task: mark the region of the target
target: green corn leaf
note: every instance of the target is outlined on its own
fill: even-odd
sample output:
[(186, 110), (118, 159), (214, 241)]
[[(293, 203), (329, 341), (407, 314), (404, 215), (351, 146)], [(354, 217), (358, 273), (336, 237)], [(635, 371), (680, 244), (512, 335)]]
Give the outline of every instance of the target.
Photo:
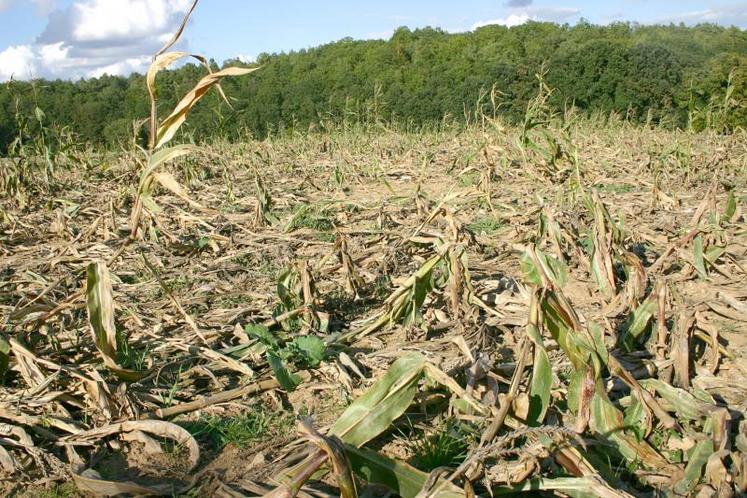
[(541, 286), (543, 285), (537, 266), (534, 263), (528, 253), (524, 253), (521, 258), (520, 263), (522, 272), (524, 276), (524, 280), (532, 285)]
[(693, 241), (693, 255), (694, 265), (700, 277), (707, 280), (708, 276), (705, 264), (703, 242), (702, 236), (698, 234)]
[(541, 251), (533, 249), (541, 268), (537, 268), (531, 257), (528, 253), (524, 253), (520, 261), (522, 271), (527, 282), (539, 286), (543, 286), (542, 278), (540, 272), (547, 276), (551, 282), (559, 288), (563, 287), (567, 280), (567, 269), (565, 263), (552, 256), (547, 255)]
[(299, 278), (298, 272), (293, 268), (288, 268), (279, 275), (277, 285), (277, 293), (286, 311), (290, 311), (296, 308), (301, 304), (301, 300), (298, 295), (296, 288), (298, 286)]
[(707, 262), (712, 265), (726, 252), (726, 248), (721, 246), (716, 246), (715, 245), (708, 247), (704, 254), (704, 257)]
[(578, 318), (563, 296), (552, 291), (545, 291), (540, 307), (544, 317), (544, 323), (547, 329), (569, 358), (575, 370), (584, 370), (588, 360), (589, 354), (579, 343), (577, 330)]
[(644, 405), (640, 400), (637, 394), (633, 392), (630, 397), (631, 401), (630, 405), (625, 409), (624, 414), (623, 423), (626, 430), (633, 432), (639, 441), (645, 437), (649, 421), (649, 417)]
[(632, 351), (635, 345), (648, 326), (657, 310), (657, 296), (651, 293), (642, 304), (630, 314), (623, 326), (622, 332), (619, 338), (619, 343), (628, 351)]
[(698, 420), (702, 417), (707, 416), (713, 407), (713, 405), (698, 399), (686, 390), (675, 387), (658, 379), (643, 379), (638, 382), (646, 389), (653, 389), (656, 393), (673, 407), (678, 418), (689, 420)]
[(10, 344), (2, 337), (0, 337), (0, 384), (4, 383), (4, 377), (7, 372), (9, 364)]
[(531, 324), (527, 326), (527, 334), (534, 344), (534, 358), (532, 376), (530, 388), (530, 401), (528, 419), (529, 425), (539, 425), (543, 420), (549, 406), (552, 383), (552, 367), (540, 333), (536, 326)]
[[(418, 470), (403, 462), (385, 457), (373, 451), (348, 444), (345, 449), (354, 472), (367, 482), (384, 485), (403, 498), (416, 498), (428, 479), (428, 474)], [(453, 484), (444, 485), (442, 490), (430, 495), (434, 498), (465, 498), (465, 493)], [(441, 485), (441, 481), (437, 481), (434, 486), (436, 490)]]
[(631, 461), (640, 461), (645, 467), (669, 473), (674, 472), (675, 467), (670, 463), (645, 441), (638, 441), (635, 437), (625, 433), (623, 414), (612, 404), (607, 395), (601, 380), (597, 379), (595, 393), (591, 403), (591, 409), (590, 428), (613, 444), (622, 456)]
[[(709, 458), (715, 452), (713, 440), (707, 439), (697, 443), (688, 456), (688, 462), (684, 471), (684, 477), (676, 483), (673, 489), (676, 494), (683, 496), (689, 496), (699, 482)], [(705, 428), (710, 429), (710, 424), (707, 423)]]
[(338, 436), (347, 443), (356, 446), (362, 445), (389, 429), (391, 423), (403, 414), (410, 405), (418, 392), (418, 384), (423, 375), (425, 363), (424, 357), (417, 353), (410, 353), (396, 360), (386, 373), (361, 396), (350, 405), (331, 428), (330, 435)]
[(727, 201), (724, 213), (722, 219), (722, 223), (727, 222), (731, 222), (736, 212), (737, 204), (733, 189), (729, 189), (727, 196)]

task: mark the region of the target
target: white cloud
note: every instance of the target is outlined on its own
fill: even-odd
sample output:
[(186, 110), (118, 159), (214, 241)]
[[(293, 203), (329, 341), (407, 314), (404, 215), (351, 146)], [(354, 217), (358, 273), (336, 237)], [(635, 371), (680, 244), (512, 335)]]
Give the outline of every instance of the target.
[[(173, 27), (174, 14), (182, 12), (188, 7), (187, 2), (178, 0), (131, 0), (127, 1), (115, 0), (90, 0), (76, 2), (71, 7), (70, 18), (73, 22), (69, 26), (73, 41), (84, 42), (119, 40), (127, 40), (160, 34)], [(47, 36), (55, 36), (51, 32)]]
[(44, 66), (48, 66), (49, 67), (58, 65), (64, 62), (68, 58), (69, 48), (64, 46), (63, 42), (58, 42), (60, 43), (45, 45), (40, 47), (39, 52), (40, 59)]
[(255, 62), (256, 58), (255, 56), (248, 54), (240, 54), (236, 56), (236, 60), (237, 59), (243, 63), (248, 64)]
[(677, 23), (682, 22), (686, 24), (708, 23), (712, 23), (729, 26), (732, 25), (742, 27), (747, 26), (747, 2), (727, 5), (715, 5), (706, 9), (673, 14), (662, 17), (655, 22), (666, 23), (672, 22)]
[(0, 81), (6, 81), (11, 78), (20, 79), (27, 79), (34, 76), (37, 70), (35, 54), (29, 46), (12, 46), (1, 52), (0, 53)]
[(148, 56), (131, 58), (105, 66), (96, 68), (88, 72), (90, 77), (100, 77), (104, 75), (118, 75), (129, 74), (133, 72), (143, 72), (145, 68), (147, 68), (151, 58)]
[(503, 25), (509, 27), (520, 25), (530, 21), (537, 21), (566, 22), (580, 14), (580, 10), (576, 8), (552, 7), (530, 7), (521, 9), (512, 9), (512, 13), (506, 17), (486, 20), (477, 22), (472, 25), (472, 30), (485, 26), (492, 25)]
[(405, 15), (391, 15), (386, 17), (386, 19), (391, 21), (398, 22), (405, 22), (412, 21), (415, 19), (411, 16)]
[[(11, 75), (19, 79), (27, 79), (31, 77), (64, 78), (98, 77), (104, 74), (125, 75), (146, 70), (151, 56), (156, 51), (169, 39), (191, 4), (191, 0), (75, 0), (65, 8), (50, 12), (47, 26), (32, 44), (8, 48), (0, 53), (0, 61), (7, 61), (0, 68), (0, 82), (9, 79)], [(32, 0), (40, 9), (53, 7), (56, 0)], [(0, 9), (9, 0), (0, 0)]]
[(501, 25), (509, 27), (515, 26), (523, 24), (527, 22), (531, 19), (529, 15), (525, 13), (519, 14), (511, 14), (505, 18), (501, 18), (482, 21), (480, 21), (474, 24), (471, 29), (474, 30), (478, 28), (490, 25)]

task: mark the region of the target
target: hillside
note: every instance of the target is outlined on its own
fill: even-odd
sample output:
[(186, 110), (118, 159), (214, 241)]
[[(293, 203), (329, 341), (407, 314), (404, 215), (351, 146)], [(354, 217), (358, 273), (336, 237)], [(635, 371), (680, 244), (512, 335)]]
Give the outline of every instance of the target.
[[(549, 102), (559, 110), (572, 103), (585, 112), (607, 115), (613, 111), (633, 121), (653, 121), (676, 127), (714, 127), (726, 130), (747, 124), (747, 31), (710, 25), (687, 26), (646, 26), (626, 24), (599, 26), (582, 23), (573, 26), (531, 22), (517, 27), (487, 26), (471, 32), (450, 34), (438, 29), (398, 29), (389, 41), (345, 39), (315, 48), (283, 54), (262, 54), (257, 59), (262, 68), (250, 77), (224, 83), (233, 109), (213, 95), (192, 113), (185, 133), (196, 139), (215, 138), (263, 137), (272, 132), (353, 122), (394, 121), (411, 128), (437, 124), (445, 119), (465, 123), (478, 109), (491, 115), (495, 112), (516, 121), (523, 116), (527, 101), (537, 92), (537, 73), (544, 73), (547, 84), (555, 90)], [(5, 151), (18, 133), (33, 135), (38, 129), (35, 107), (44, 111), (44, 126), (66, 128), (81, 142), (115, 145), (132, 136), (132, 122), (148, 116), (149, 104), (142, 75), (126, 77), (106, 77), (78, 82), (60, 81), (13, 82), (0, 86), (0, 151)], [(162, 75), (160, 102), (163, 109), (172, 108), (178, 96), (187, 91), (204, 69), (192, 64)]]

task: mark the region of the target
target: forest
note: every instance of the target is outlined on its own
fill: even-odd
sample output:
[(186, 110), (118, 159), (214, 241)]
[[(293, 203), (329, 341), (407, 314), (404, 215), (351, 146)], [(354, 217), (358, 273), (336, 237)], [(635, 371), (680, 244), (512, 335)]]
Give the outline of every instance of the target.
[[(354, 40), (349, 38), (310, 49), (277, 54), (261, 54), (254, 65), (262, 66), (251, 77), (228, 80), (223, 86), (230, 106), (214, 93), (193, 111), (183, 132), (188, 140), (258, 138), (289, 130), (302, 131), (349, 122), (384, 122), (415, 130), (444, 122), (463, 123), (485, 111), (515, 121), (523, 117), (528, 100), (537, 93), (538, 75), (554, 90), (547, 102), (559, 111), (574, 106), (585, 113), (609, 116), (612, 112), (632, 122), (652, 122), (672, 128), (715, 128), (725, 132), (747, 123), (747, 31), (707, 24), (688, 27), (683, 25), (649, 26), (625, 23), (597, 26), (582, 21), (574, 26), (532, 22), (510, 28), (494, 24), (464, 33), (449, 33), (437, 28), (416, 29), (398, 28), (389, 40)], [(21, 135), (35, 136), (41, 126), (83, 144), (115, 146), (133, 137), (133, 125), (149, 115), (149, 102), (143, 75), (135, 74), (128, 77), (112, 76), (76, 81), (12, 81), (0, 86), (0, 153), (7, 154), (13, 141)], [(158, 100), (163, 109), (170, 109), (206, 68), (188, 63), (161, 76)], [(222, 66), (243, 65), (237, 60), (226, 60)], [(213, 70), (220, 66), (211, 60)]]

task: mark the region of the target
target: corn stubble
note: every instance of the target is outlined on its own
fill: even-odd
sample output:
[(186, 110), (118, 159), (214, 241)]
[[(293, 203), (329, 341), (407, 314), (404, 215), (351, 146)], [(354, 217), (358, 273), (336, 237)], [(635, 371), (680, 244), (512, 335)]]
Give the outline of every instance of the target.
[[(151, 101), (149, 148), (125, 150), (119, 167), (86, 179), (86, 191), (66, 187), (48, 210), (19, 211), (17, 178), (5, 177), (0, 294), (3, 330), (0, 340), (0, 470), (25, 487), (72, 479), (79, 490), (97, 495), (214, 494), (228, 496), (374, 496), (383, 489), (406, 498), (492, 496), (542, 491), (565, 496), (734, 496), (747, 490), (747, 428), (743, 423), (747, 382), (743, 333), (747, 319), (747, 244), (742, 203), (747, 176), (743, 131), (727, 136), (636, 128), (612, 115), (603, 121), (550, 111), (547, 103), (552, 91), (538, 74), (539, 88), (519, 128), (482, 113), (463, 128), (447, 124), (417, 133), (400, 132), (396, 123), (324, 125), (326, 131), (231, 145), (172, 144), (191, 109), (212, 87), (222, 94), (220, 79), (246, 75), (257, 68), (227, 68), (213, 73), (203, 57), (207, 73), (164, 120), (157, 120), (156, 74), (189, 54), (170, 51), (190, 16), (155, 58), (146, 78)], [(210, 470), (233, 446), (214, 456), (185, 422), (236, 415), (258, 403), (293, 409), (298, 418), (298, 440), (269, 437), (231, 462), (234, 478)], [(415, 444), (397, 444), (403, 438), (417, 440), (458, 422), (478, 435), (459, 456), (437, 447), (449, 464), (418, 470)], [(225, 170), (190, 191), (177, 167), (188, 156), (207, 170), (220, 161)], [(687, 165), (655, 153), (663, 142), (692, 151)], [(130, 470), (107, 472), (113, 454), (123, 456)], [(132, 179), (131, 188), (115, 187), (125, 177)]]

